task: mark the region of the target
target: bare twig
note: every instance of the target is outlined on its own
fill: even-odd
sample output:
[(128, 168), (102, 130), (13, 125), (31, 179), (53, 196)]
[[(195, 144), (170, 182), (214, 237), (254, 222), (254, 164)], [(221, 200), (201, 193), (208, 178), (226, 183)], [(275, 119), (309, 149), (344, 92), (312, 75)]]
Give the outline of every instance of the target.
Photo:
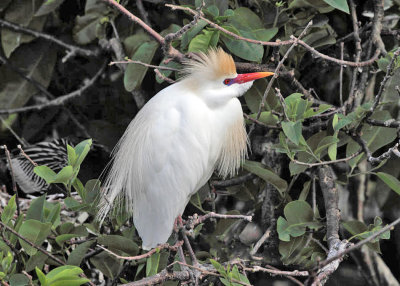
[(142, 0), (136, 0), (136, 5), (142, 17), (144, 22), (149, 26), (151, 27), (150, 20), (149, 22), (148, 14), (143, 5), (143, 4)]
[(125, 61), (113, 61), (109, 63), (110, 66), (116, 64), (136, 64), (143, 65), (143, 66), (155, 69), (163, 70), (176, 71), (180, 71), (177, 69), (165, 66), (158, 66), (145, 63), (141, 62), (142, 61), (137, 61), (129, 59)]
[(382, 121), (370, 118), (366, 120), (366, 124), (367, 123), (374, 126), (388, 127), (393, 128), (400, 128), (400, 121), (395, 121), (397, 120), (391, 119), (386, 121)]
[(119, 259), (127, 260), (130, 261), (143, 259), (149, 257), (155, 253), (158, 252), (163, 249), (169, 249), (176, 252), (178, 248), (178, 247), (182, 246), (183, 242), (184, 241), (179, 241), (174, 245), (172, 246), (167, 243), (163, 244), (160, 245), (152, 249), (148, 252), (144, 254), (136, 256), (121, 256), (104, 247), (100, 245), (98, 245), (98, 247)]
[(218, 188), (226, 188), (232, 186), (239, 185), (243, 183), (253, 179), (257, 176), (251, 173), (250, 173), (245, 175), (232, 178), (227, 180), (221, 181), (212, 181), (211, 184), (213, 187)]
[[(339, 83), (340, 101), (340, 106), (343, 106), (343, 65), (341, 65), (340, 68), (340, 73), (339, 77), (340, 79)], [(341, 60), (343, 60), (344, 47), (344, 43), (342, 42), (340, 43), (341, 55)]]
[(400, 218), (398, 218), (390, 224), (384, 227), (380, 230), (376, 232), (372, 235), (365, 239), (360, 241), (356, 244), (338, 253), (334, 256), (330, 257), (318, 264), (318, 268), (324, 267), (326, 265), (337, 259), (338, 259), (351, 252), (359, 248), (365, 244), (373, 240), (385, 232), (392, 229), (394, 226), (400, 223)]
[(193, 229), (194, 226), (201, 223), (210, 218), (232, 219), (242, 219), (251, 222), (252, 220), (252, 216), (242, 215), (227, 215), (211, 212), (207, 214), (202, 216), (197, 216), (199, 215), (195, 214), (191, 217), (190, 216), (188, 220), (185, 224), (186, 228)]
[(6, 145), (3, 145), (2, 148), (5, 152), (11, 176), (12, 181), (12, 185), (13, 191), (16, 197), (15, 198), (15, 199), (17, 210), (18, 217), (20, 214), (19, 197), (15, 179), (10, 153)]
[(282, 106), (283, 112), (286, 120), (289, 121), (290, 121), (290, 120), (287, 114), (286, 110), (287, 108), (285, 103), (284, 98), (281, 93), (280, 90), (281, 89), (275, 88), (276, 93), (277, 93), (276, 95), (278, 98)]
[[(206, 21), (210, 26), (219, 30), (225, 34), (229, 35), (238, 40), (242, 40), (251, 43), (268, 46), (274, 46), (292, 45), (296, 41), (300, 45), (307, 49), (309, 52), (313, 53), (316, 58), (320, 58), (339, 64), (357, 67), (359, 67), (373, 64), (378, 57), (380, 53), (379, 49), (376, 51), (374, 56), (370, 59), (366, 61), (362, 62), (355, 62), (337, 59), (326, 55), (316, 50), (303, 41), (293, 38), (289, 40), (283, 41), (269, 42), (250, 39), (240, 36), (229, 31), (202, 16), (199, 18)], [(178, 10), (187, 11), (193, 15), (197, 12), (188, 7), (179, 6), (170, 4), (166, 4), (166, 6), (174, 10)]]
[(82, 48), (72, 45), (66, 43), (50, 35), (40, 32), (32, 30), (14, 23), (12, 23), (0, 18), (0, 26), (18, 32), (30, 35), (38, 38), (42, 38), (46, 40), (50, 41), (68, 50), (67, 55), (63, 59), (63, 63), (70, 57), (76, 55), (80, 55), (88, 57), (99, 56), (99, 50), (90, 50)]
[(182, 281), (180, 282), (188, 281), (191, 279), (189, 270), (179, 271), (169, 272), (166, 270), (162, 270), (161, 272), (153, 276), (147, 277), (137, 281), (125, 284), (123, 285), (130, 286), (147, 286), (152, 285), (161, 284), (166, 281)]
[(43, 109), (62, 105), (66, 102), (72, 99), (80, 96), (90, 87), (91, 87), (102, 74), (107, 64), (104, 62), (102, 66), (94, 76), (90, 80), (84, 81), (84, 85), (79, 89), (65, 95), (63, 95), (48, 102), (41, 104), (11, 109), (0, 109), (0, 114), (5, 114), (24, 113), (24, 112), (41, 110)]
[(270, 236), (272, 227), (271, 225), (265, 232), (262, 236), (257, 242), (254, 247), (250, 252), (250, 255), (253, 256), (257, 253), (259, 249)]
[(373, 0), (374, 12), (374, 17), (372, 23), (372, 28), (371, 37), (373, 42), (380, 51), (385, 55), (386, 55), (385, 45), (384, 44), (381, 37), (382, 23), (382, 21), (384, 17), (384, 5), (382, 0)]
[[(309, 28), (312, 24), (311, 20), (304, 29), (296, 39), (294, 36), (290, 37), (294, 40), (292, 44), (286, 52), (279, 63), (278, 64), (275, 69), (273, 77), (270, 80), (265, 91), (258, 110), (256, 118), (258, 120), (260, 117), (262, 110), (264, 107), (266, 99), (274, 81), (278, 76), (280, 70), (284, 62), (287, 58), (290, 53), (293, 49), (298, 43), (298, 42), (305, 34)], [(255, 128), (253, 127), (251, 130)]]
[(31, 159), (24, 151), (21, 146), (22, 145), (17, 145), (17, 147), (20, 151), (20, 154), (26, 158), (33, 166), (38, 166), (38, 164)]
[(356, 157), (362, 153), (362, 151), (361, 150), (354, 153), (348, 157), (340, 159), (329, 161), (323, 161), (316, 163), (308, 163), (299, 161), (295, 159), (292, 159), (292, 163), (293, 162), (299, 165), (302, 165), (310, 167), (320, 166), (324, 165), (328, 165), (342, 162), (346, 162)]
[(154, 71), (158, 77), (167, 82), (171, 84), (175, 83), (176, 82), (172, 79), (167, 77), (161, 73), (158, 69), (154, 69)]
[(275, 275), (292, 276), (298, 276), (302, 277), (309, 276), (309, 272), (307, 271), (301, 271), (297, 270), (291, 271), (285, 271), (281, 270), (273, 269), (257, 266), (254, 266), (250, 268), (247, 267), (243, 269), (246, 271), (251, 272), (265, 272), (270, 273)]

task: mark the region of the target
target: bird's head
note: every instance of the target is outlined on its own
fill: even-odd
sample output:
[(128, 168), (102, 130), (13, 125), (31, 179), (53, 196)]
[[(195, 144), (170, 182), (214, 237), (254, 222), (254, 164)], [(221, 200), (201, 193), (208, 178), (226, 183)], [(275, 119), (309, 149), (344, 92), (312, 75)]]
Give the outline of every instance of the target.
[(254, 80), (270, 76), (275, 73), (269, 72), (260, 72), (241, 74), (237, 74), (235, 64), (232, 56), (224, 52), (222, 48), (213, 49), (212, 47), (207, 53), (200, 53), (193, 59), (186, 62), (186, 67), (184, 70), (185, 76), (182, 78), (189, 83), (192, 88), (196, 89), (197, 93), (205, 99), (214, 103), (222, 103), (233, 98), (243, 95), (252, 85)]

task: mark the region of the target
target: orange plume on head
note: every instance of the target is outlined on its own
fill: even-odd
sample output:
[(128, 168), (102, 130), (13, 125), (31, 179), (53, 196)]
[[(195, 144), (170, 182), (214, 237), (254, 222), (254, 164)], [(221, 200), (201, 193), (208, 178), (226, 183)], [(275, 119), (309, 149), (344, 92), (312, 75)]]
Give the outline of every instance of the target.
[(231, 55), (227, 53), (220, 47), (218, 48), (213, 48), (209, 49), (207, 53), (202, 52), (196, 55), (194, 59), (188, 60), (184, 62), (186, 66), (183, 72), (188, 77), (196, 77), (218, 78), (231, 76), (236, 74), (236, 67), (233, 59)]

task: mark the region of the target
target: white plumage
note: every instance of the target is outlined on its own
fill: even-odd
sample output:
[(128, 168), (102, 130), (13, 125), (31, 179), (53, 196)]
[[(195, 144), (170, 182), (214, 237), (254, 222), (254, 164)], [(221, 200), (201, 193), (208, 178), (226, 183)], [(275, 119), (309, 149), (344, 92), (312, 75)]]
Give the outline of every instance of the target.
[(154, 96), (139, 112), (129, 126), (113, 152), (113, 160), (111, 169), (104, 183), (104, 194), (99, 215), (101, 221), (112, 207), (125, 208), (132, 214), (134, 223), (143, 242), (143, 249), (149, 249), (166, 242), (172, 232), (175, 219), (182, 214), (191, 196), (208, 181), (216, 168), (221, 177), (234, 176), (246, 154), (247, 140), (241, 105), (238, 98), (250, 88), (254, 79), (269, 75), (273, 73), (256, 73), (244, 75), (237, 75), (232, 57), (219, 49), (212, 50), (207, 54), (201, 54), (198, 59), (187, 62), (186, 76), (180, 81), (164, 89)]

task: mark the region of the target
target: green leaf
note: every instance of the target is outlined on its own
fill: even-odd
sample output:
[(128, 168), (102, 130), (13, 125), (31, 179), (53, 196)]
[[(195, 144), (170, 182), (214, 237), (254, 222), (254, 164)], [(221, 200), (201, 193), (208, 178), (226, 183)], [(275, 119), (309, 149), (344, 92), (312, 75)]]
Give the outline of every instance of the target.
[(322, 139), (318, 145), (318, 147), (314, 150), (314, 154), (318, 155), (323, 151), (334, 144), (337, 144), (339, 141), (339, 139), (333, 136), (327, 136)]
[(5, 224), (7, 225), (9, 222), (14, 216), (15, 212), (17, 208), (15, 200), (16, 195), (15, 195), (11, 197), (7, 205), (4, 209), (1, 215), (1, 221)]
[(119, 235), (104, 235), (98, 238), (98, 243), (107, 246), (111, 251), (116, 252), (122, 252), (128, 255), (129, 255), (133, 256), (138, 254), (139, 253), (139, 249), (137, 244), (130, 239), (127, 238)]
[(257, 40), (264, 41), (270, 41), (277, 33), (279, 29), (277, 27), (273, 27), (275, 28), (265, 29), (253, 30), (254, 33)]
[(77, 16), (75, 21), (75, 25), (73, 28), (73, 38), (75, 42), (81, 45), (86, 45), (90, 43), (96, 39), (98, 30), (101, 25), (100, 20), (109, 12), (106, 5), (102, 2), (98, 2), (97, 0), (87, 0), (85, 8), (85, 14), (82, 16)]
[(139, 30), (138, 32), (133, 35), (129, 36), (124, 39), (123, 43), (125, 50), (125, 54), (129, 57), (131, 58), (134, 54), (135, 52), (140, 46), (142, 44), (145, 42), (150, 42), (151, 40), (150, 36), (146, 33), (143, 31)]
[(282, 197), (284, 194), (287, 188), (287, 182), (274, 173), (269, 167), (265, 166), (258, 162), (246, 160), (243, 164), (243, 168), (248, 171), (252, 173), (253, 173), (272, 185), (278, 190)]
[(47, 285), (47, 281), (45, 275), (40, 269), (36, 267), (35, 269), (36, 273), (41, 285), (44, 286), (46, 286)]
[[(354, 236), (356, 236), (359, 234), (367, 233), (368, 231), (368, 227), (363, 222), (355, 220), (351, 221), (349, 221), (342, 223), (343, 227)], [(375, 251), (379, 253), (381, 253), (379, 242), (380, 241), (376, 241), (374, 242), (370, 242), (366, 244), (368, 247)]]
[[(364, 125), (361, 131), (361, 138), (365, 140), (371, 152), (373, 153), (380, 148), (392, 142), (397, 137), (395, 129), (391, 128), (374, 126)], [(376, 111), (370, 118), (385, 121), (392, 118), (391, 114), (386, 110), (382, 110), (380, 111)], [(351, 140), (347, 145), (346, 152), (346, 156), (353, 154), (361, 148), (355, 141)], [(354, 168), (364, 155), (359, 155), (359, 156), (350, 160), (349, 164), (351, 168)], [(368, 109), (368, 104), (362, 110)], [(338, 123), (340, 125), (340, 119)]]
[(218, 41), (219, 37), (219, 31), (214, 31), (202, 30), (204, 31), (200, 34), (196, 36), (190, 41), (188, 49), (189, 52), (207, 52), (210, 46), (211, 47), (215, 47)]
[(389, 174), (383, 172), (379, 172), (375, 174), (388, 186), (394, 191), (398, 194), (400, 195), (400, 181), (395, 177)]
[(314, 215), (312, 209), (308, 203), (304, 201), (299, 200), (297, 201), (293, 201), (287, 204), (284, 209), (284, 214), (286, 219), (279, 217), (277, 223), (277, 229), (280, 240), (285, 241), (290, 241), (290, 236), (295, 237), (302, 236), (305, 232), (307, 227), (313, 229), (317, 229), (323, 226), (320, 222), (314, 220)]
[(302, 125), (300, 121), (294, 122), (291, 121), (287, 122), (285, 121), (281, 123), (282, 127), (284, 133), (290, 141), (291, 141), (296, 145), (298, 145), (301, 137), (302, 135)]
[(43, 216), (44, 210), (44, 204), (46, 199), (46, 195), (45, 194), (37, 198), (32, 201), (26, 215), (26, 220), (32, 219), (37, 220), (41, 222), (44, 222)]
[(67, 145), (68, 162), (68, 165), (74, 166), (77, 159), (77, 155), (74, 148), (68, 144)]
[(89, 249), (95, 242), (94, 240), (90, 241), (87, 241), (83, 243), (78, 245), (71, 253), (68, 257), (67, 264), (69, 265), (73, 265), (80, 266), (81, 263), (84, 257)]
[(152, 276), (157, 274), (158, 272), (158, 268), (160, 260), (160, 253), (156, 253), (147, 258), (146, 263), (146, 277)]
[(36, 166), (34, 169), (34, 173), (46, 181), (47, 185), (48, 184), (52, 183), (55, 177), (56, 177), (56, 173), (51, 169), (48, 167), (44, 165), (40, 166)]
[[(261, 62), (264, 52), (263, 46), (251, 43), (245, 41), (239, 40), (234, 39), (233, 37), (222, 34), (222, 40), (231, 53), (243, 59), (250, 61), (257, 62)], [(224, 25), (223, 28), (240, 36), (252, 39), (256, 39), (255, 34), (251, 31), (239, 30), (232, 26), (228, 25)]]
[(96, 269), (100, 270), (104, 275), (112, 279), (114, 279), (114, 277), (120, 273), (121, 269), (122, 262), (121, 261), (110, 254), (103, 252), (91, 258), (90, 257), (90, 262), (94, 265)]
[(181, 45), (180, 43), (181, 50), (185, 49), (187, 46), (196, 35), (201, 32), (206, 25), (207, 27), (207, 22), (201, 19), (200, 19), (195, 26), (190, 29), (185, 33), (183, 35), (181, 41)]
[(74, 148), (76, 153), (77, 158), (75, 163), (74, 168), (75, 168), (79, 167), (87, 155), (90, 150), (90, 148), (92, 144), (92, 139), (88, 139), (81, 142)]
[[(142, 65), (134, 64), (130, 63), (127, 67), (125, 71), (124, 78), (124, 85), (126, 90), (130, 92), (139, 87), (140, 86), (148, 69), (149, 68)], [(136, 51), (131, 58), (134, 60), (149, 64), (152, 60), (155, 53), (158, 47), (158, 43), (152, 41), (150, 42), (146, 42), (141, 45)]]
[[(45, 41), (35, 41), (27, 45), (22, 45), (12, 54), (9, 60), (9, 64), (20, 70), (24, 71), (24, 75), (39, 83), (45, 88), (47, 88), (51, 79), (56, 59), (57, 49), (55, 49)], [(23, 78), (17, 73), (9, 69), (8, 65), (2, 65), (0, 68), (0, 105), (2, 109), (4, 109), (20, 107), (26, 104), (33, 94), (37, 94), (38, 90), (36, 86)], [(20, 3), (17, 1), (13, 1), (13, 3)], [(2, 29), (3, 31), (8, 29)]]
[[(23, 222), (18, 232), (19, 234), (34, 244), (40, 247), (51, 231), (51, 223), (43, 223), (37, 220), (30, 219)], [(34, 255), (38, 251), (27, 243), (21, 239), (18, 239), (21, 245), (30, 256)]]
[(67, 184), (71, 180), (74, 175), (73, 167), (71, 166), (67, 166), (62, 169), (61, 169), (59, 173), (57, 173), (52, 183), (60, 183)]
[(350, 14), (349, 7), (346, 0), (323, 0), (323, 1), (331, 6), (344, 12), (348, 14)]
[(29, 272), (33, 270), (37, 267), (41, 270), (46, 262), (46, 260), (48, 257), (47, 255), (43, 253), (38, 251), (35, 255), (31, 256), (25, 265), (25, 271)]
[(57, 9), (64, 1), (65, 0), (46, 0), (48, 1), (44, 1), (43, 3), (36, 12), (35, 15), (35, 17), (37, 17), (45, 15), (50, 13)]
[[(44, 25), (47, 17), (34, 17), (35, 12), (38, 8), (42, 1), (12, 1), (5, 14), (4, 17), (5, 20), (39, 32), (42, 31)], [(3, 28), (1, 31), (1, 42), (5, 56), (8, 58), (21, 44), (30, 42), (36, 38), (30, 35), (25, 34), (16, 32), (10, 29)]]
[(30, 285), (28, 277), (23, 274), (19, 273), (17, 274), (12, 274), (9, 279), (9, 285), (12, 286), (26, 286)]
[(298, 201), (299, 200), (305, 201), (307, 198), (311, 185), (311, 181), (308, 181), (304, 183), (303, 188), (299, 196), (299, 197)]
[(83, 273), (82, 269), (76, 266), (69, 265), (66, 265), (55, 268), (46, 275), (47, 283), (52, 286), (77, 286), (82, 285), (88, 282), (89, 281), (88, 279), (79, 277), (79, 274)]

